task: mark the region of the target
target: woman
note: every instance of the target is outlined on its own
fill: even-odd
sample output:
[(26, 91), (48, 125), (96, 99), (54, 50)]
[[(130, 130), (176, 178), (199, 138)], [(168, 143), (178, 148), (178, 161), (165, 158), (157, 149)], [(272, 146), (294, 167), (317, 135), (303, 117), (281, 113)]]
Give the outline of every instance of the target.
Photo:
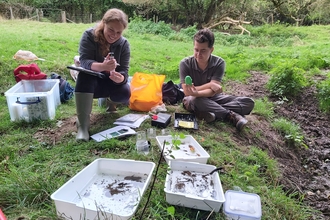
[[(105, 77), (101, 78), (82, 72), (79, 73), (76, 83), (75, 94), (77, 117), (78, 118), (77, 125), (78, 130), (76, 138), (78, 140), (88, 141), (90, 137), (89, 135), (90, 117), (92, 109), (93, 98), (102, 98), (109, 97), (114, 103), (128, 103), (130, 96), (130, 89), (129, 84), (127, 84), (129, 64), (130, 54), (130, 46), (127, 40), (122, 35), (123, 31), (127, 28), (128, 22), (127, 16), (122, 10), (116, 9), (109, 9), (104, 15), (102, 19), (95, 28), (88, 29), (83, 34), (79, 45), (80, 63), (81, 67), (95, 71), (104, 73)], [(110, 57), (109, 52), (114, 53), (114, 58)]]

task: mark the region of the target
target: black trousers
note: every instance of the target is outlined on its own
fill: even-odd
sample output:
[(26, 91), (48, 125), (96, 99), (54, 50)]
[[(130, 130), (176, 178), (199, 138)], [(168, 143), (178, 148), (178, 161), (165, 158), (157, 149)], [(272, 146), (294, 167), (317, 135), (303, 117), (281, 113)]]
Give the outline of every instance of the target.
[(120, 85), (119, 85), (115, 83), (108, 77), (106, 77), (102, 79), (98, 77), (87, 74), (81, 71), (78, 75), (76, 83), (75, 92), (84, 93), (92, 93), (94, 94), (94, 98), (105, 98), (110, 97), (110, 98), (113, 102), (124, 103), (128, 103), (131, 93), (129, 84), (127, 83)]

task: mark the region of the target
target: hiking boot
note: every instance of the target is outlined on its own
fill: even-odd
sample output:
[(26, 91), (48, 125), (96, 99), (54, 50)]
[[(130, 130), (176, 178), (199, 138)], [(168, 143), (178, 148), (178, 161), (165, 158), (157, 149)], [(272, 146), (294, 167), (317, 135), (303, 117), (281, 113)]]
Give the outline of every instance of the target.
[(228, 121), (234, 125), (239, 131), (243, 130), (243, 129), (247, 123), (248, 121), (242, 116), (232, 111), (230, 111), (227, 116)]
[(205, 120), (208, 123), (215, 121), (216, 118), (214, 113), (210, 112), (203, 111), (201, 112), (195, 112), (196, 117), (201, 120)]
[(115, 102), (114, 102), (109, 98), (106, 99), (106, 103), (107, 109), (106, 107), (106, 112), (110, 113), (114, 113), (117, 112), (117, 108), (116, 108), (117, 106)]
[(98, 101), (98, 106), (101, 107), (106, 107), (106, 112), (110, 113), (114, 113), (117, 112), (117, 103), (113, 102), (110, 98), (99, 98)]

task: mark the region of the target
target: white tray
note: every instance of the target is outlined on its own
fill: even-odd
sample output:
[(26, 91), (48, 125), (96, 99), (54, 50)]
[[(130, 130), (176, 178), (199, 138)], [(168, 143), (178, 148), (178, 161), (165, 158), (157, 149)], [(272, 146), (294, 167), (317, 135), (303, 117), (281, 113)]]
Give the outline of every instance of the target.
[(58, 216), (71, 220), (90, 219), (99, 219), (99, 215), (103, 219), (112, 219), (117, 220), (130, 219), (136, 211), (142, 196), (145, 192), (152, 176), (155, 164), (151, 162), (118, 159), (97, 159), (90, 164), (78, 173), (51, 195), (52, 200), (54, 200)]
[(166, 194), (166, 200), (169, 204), (197, 209), (201, 210), (219, 212), (222, 205), (225, 201), (225, 198), (220, 180), (219, 174), (215, 172), (211, 175), (207, 175), (217, 167), (210, 165), (192, 162), (176, 161), (172, 161), (169, 163), (170, 171), (167, 173), (164, 190)]
[[(206, 164), (208, 159), (210, 156), (196, 140), (190, 135), (185, 135), (185, 138), (181, 139), (177, 137), (171, 135), (167, 135), (169, 136), (156, 136), (156, 140), (161, 151), (162, 150), (165, 140), (165, 146), (163, 155), (168, 164), (170, 160), (175, 160), (191, 162), (196, 162)], [(178, 144), (179, 149), (175, 149), (175, 146), (173, 146), (173, 140), (175, 141), (179, 141), (180, 144)], [(193, 147), (193, 150), (191, 150), (191, 147)]]

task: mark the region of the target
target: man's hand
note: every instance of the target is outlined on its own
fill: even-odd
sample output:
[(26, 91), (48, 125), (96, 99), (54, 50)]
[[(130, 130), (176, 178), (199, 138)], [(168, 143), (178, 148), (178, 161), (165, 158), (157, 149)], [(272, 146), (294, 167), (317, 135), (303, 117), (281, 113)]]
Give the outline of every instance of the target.
[(182, 84), (182, 87), (184, 91), (185, 96), (204, 97), (211, 97), (215, 95), (215, 94), (219, 94), (222, 93), (222, 88), (220, 84), (220, 82), (213, 80), (211, 82), (198, 86), (195, 87), (194, 84), (190, 85), (184, 84)]
[(210, 87), (212, 91), (216, 94), (222, 93), (223, 89), (222, 91), (222, 86), (220, 84), (216, 83), (215, 83), (211, 81), (210, 84), (211, 84)]
[(191, 85), (189, 85), (185, 84), (185, 89), (186, 87), (185, 91), (185, 95), (188, 96), (196, 96), (198, 95), (198, 91), (193, 84)]

